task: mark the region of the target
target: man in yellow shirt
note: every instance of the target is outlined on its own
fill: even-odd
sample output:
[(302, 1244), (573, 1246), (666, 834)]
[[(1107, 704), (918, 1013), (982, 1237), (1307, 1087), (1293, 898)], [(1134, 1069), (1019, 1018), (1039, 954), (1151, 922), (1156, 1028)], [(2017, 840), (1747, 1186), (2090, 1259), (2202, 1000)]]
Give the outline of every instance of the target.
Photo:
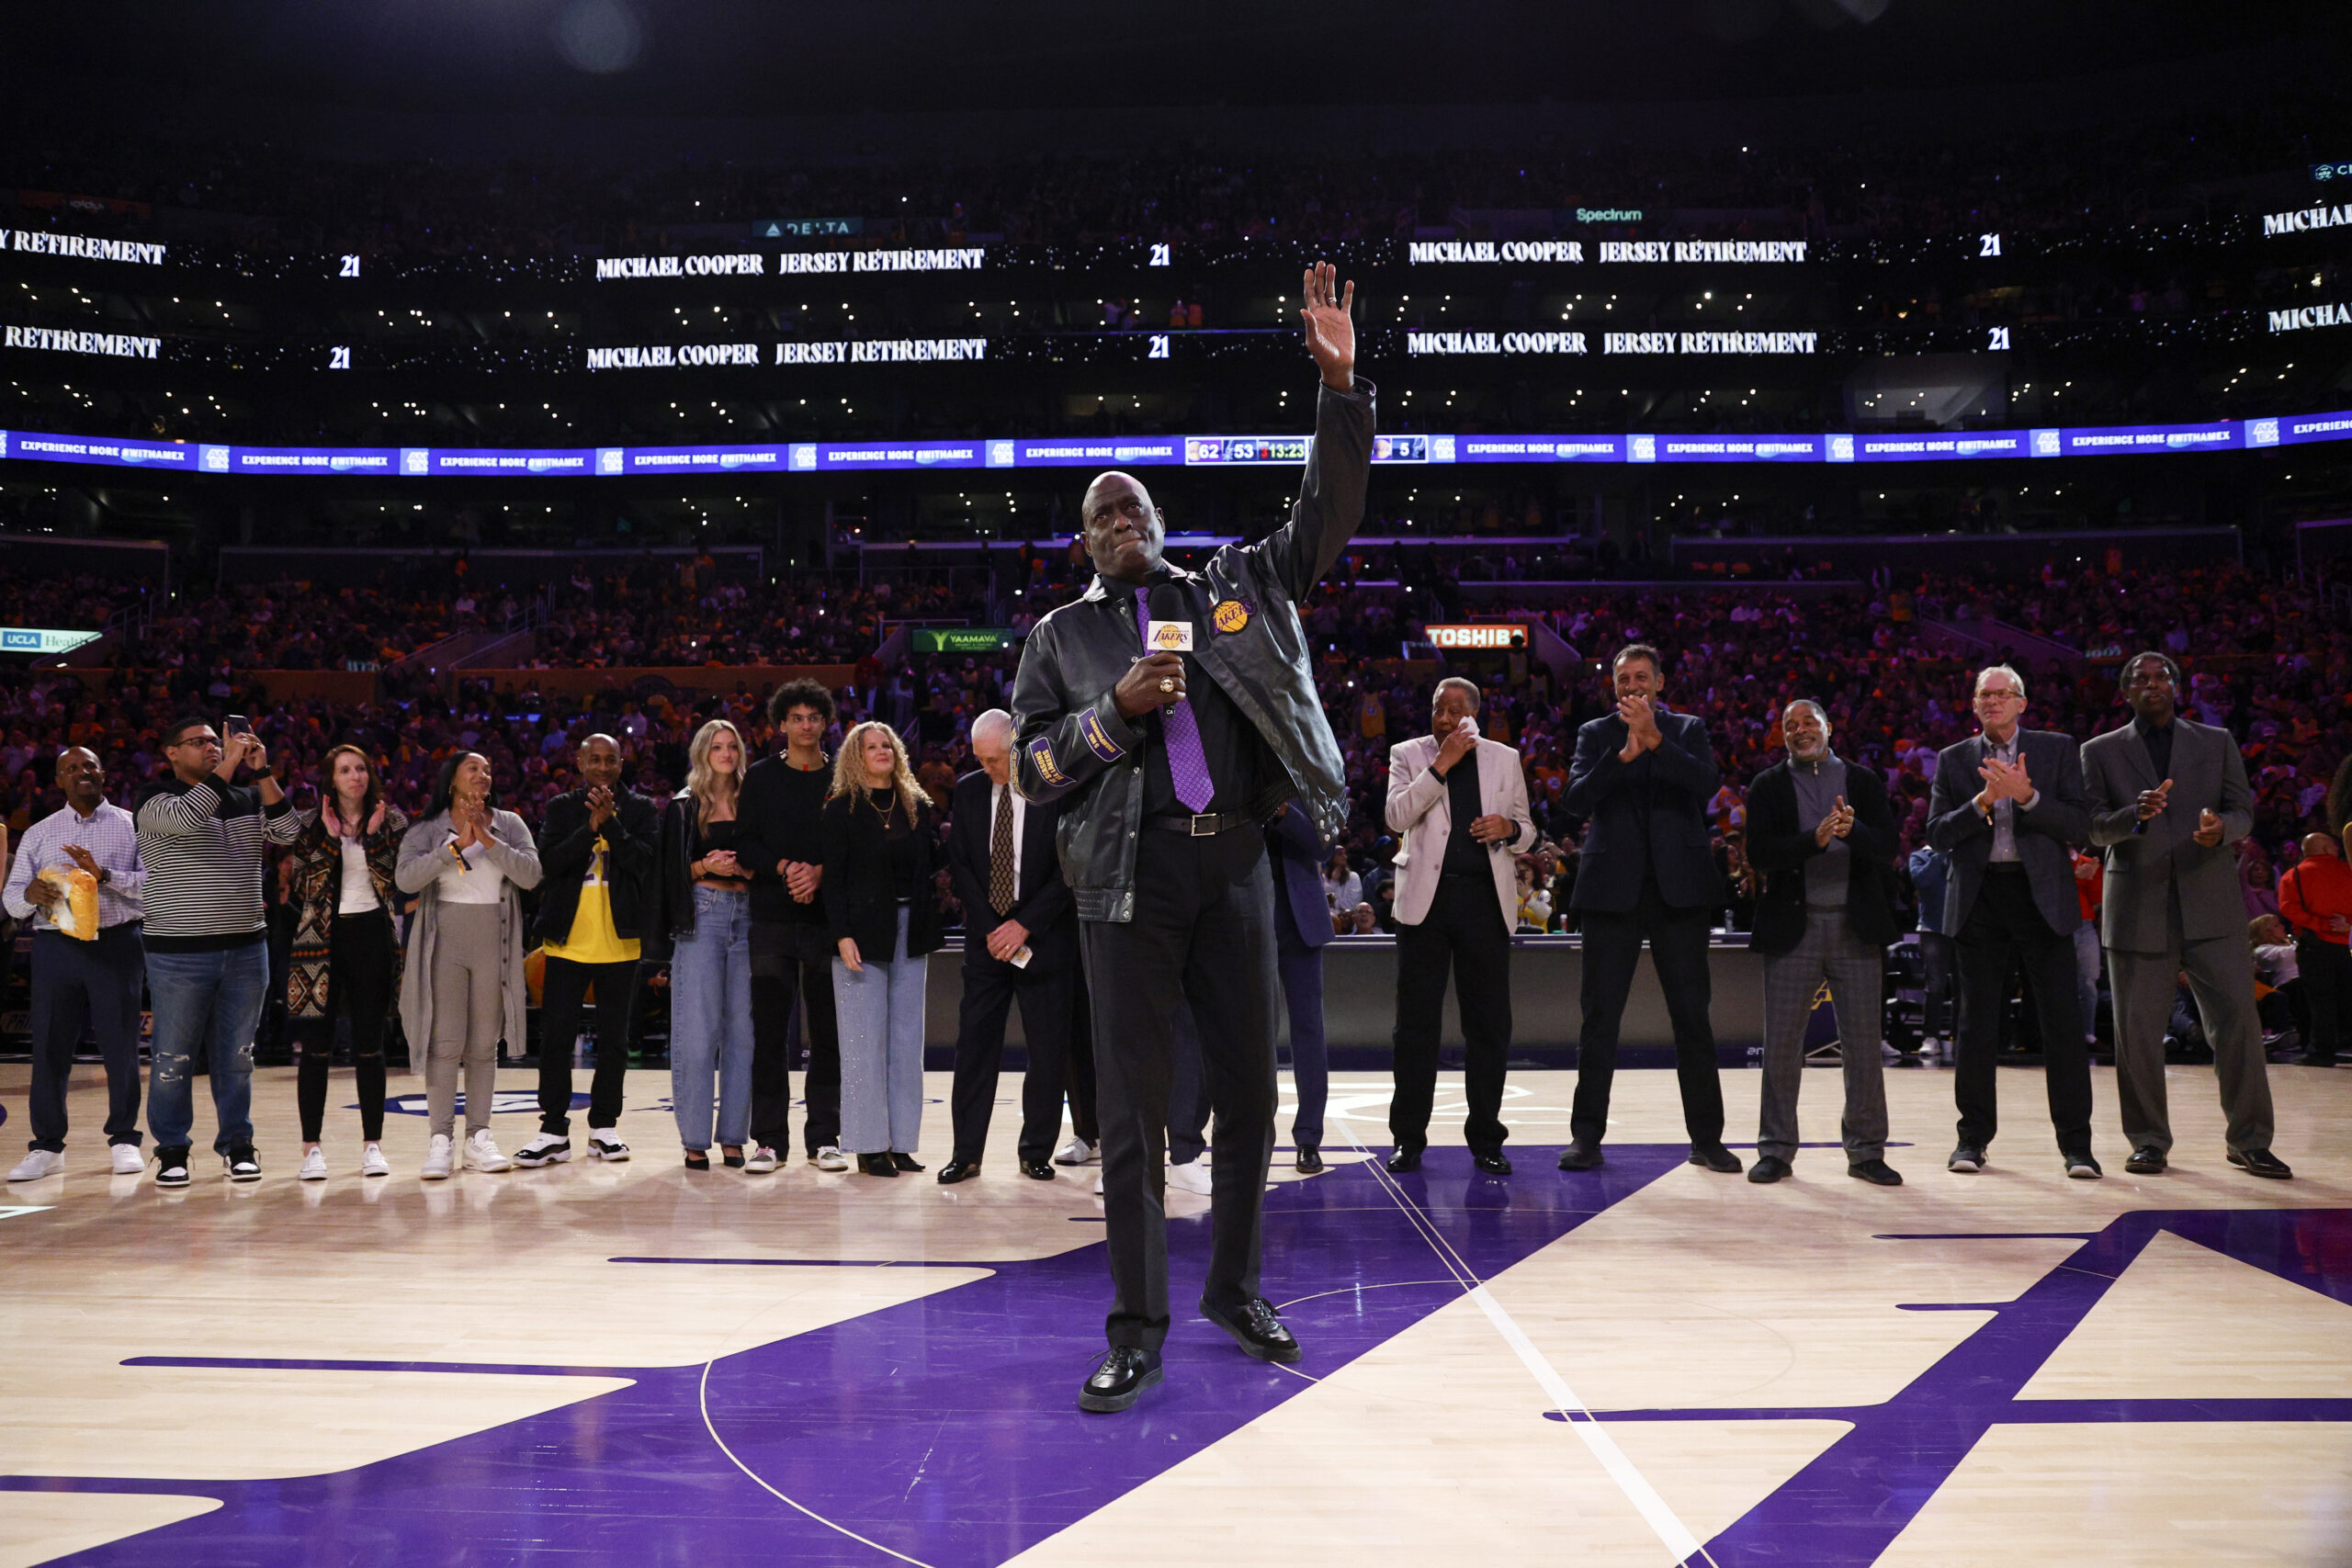
[(548, 805), (539, 849), (543, 870), (537, 930), (545, 958), (539, 1066), (540, 1132), (513, 1156), (515, 1166), (533, 1168), (569, 1160), (573, 1054), (583, 1002), (593, 987), (597, 1010), (595, 1066), (592, 1082), (588, 1144), (590, 1156), (614, 1162), (628, 1158), (628, 1147), (616, 1136), (636, 991), (643, 918), (650, 912), (657, 830), (655, 805), (621, 784), (622, 758), (616, 739), (595, 733), (583, 739), (578, 756), (581, 787), (554, 797)]

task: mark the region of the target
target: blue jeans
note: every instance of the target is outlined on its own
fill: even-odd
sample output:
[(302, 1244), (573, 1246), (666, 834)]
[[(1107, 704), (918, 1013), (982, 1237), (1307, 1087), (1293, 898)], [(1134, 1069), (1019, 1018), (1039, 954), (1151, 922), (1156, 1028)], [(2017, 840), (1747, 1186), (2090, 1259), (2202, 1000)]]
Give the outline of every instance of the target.
[(2086, 1041), (2094, 1039), (2096, 1031), (2097, 1001), (2101, 968), (2101, 948), (2097, 919), (2092, 919), (2077, 928), (2074, 939), (2075, 953), (2077, 987), (2083, 1034)]
[(862, 952), (863, 973), (852, 973), (837, 956), (832, 963), (842, 1067), (842, 1147), (847, 1154), (913, 1153), (918, 1148), (923, 1100), (923, 1050), (928, 956), (907, 957), (910, 908), (899, 908), (895, 945), (888, 962)]
[(693, 890), (695, 931), (676, 940), (671, 966), (672, 1025), (670, 1046), (673, 1111), (684, 1147), (707, 1151), (712, 1145), (714, 1068), (718, 1081), (718, 1143), (737, 1147), (748, 1142), (753, 1041), (751, 1005), (750, 923), (748, 894), (696, 885)]
[(213, 1149), (223, 1155), (254, 1142), (250, 1118), (253, 1045), (270, 977), (267, 945), (259, 940), (235, 949), (195, 953), (146, 952), (146, 976), (153, 1014), (149, 1129), (158, 1147), (189, 1147), (193, 1114), (190, 1060), (200, 1045), (208, 1052), (210, 1090), (219, 1124)]

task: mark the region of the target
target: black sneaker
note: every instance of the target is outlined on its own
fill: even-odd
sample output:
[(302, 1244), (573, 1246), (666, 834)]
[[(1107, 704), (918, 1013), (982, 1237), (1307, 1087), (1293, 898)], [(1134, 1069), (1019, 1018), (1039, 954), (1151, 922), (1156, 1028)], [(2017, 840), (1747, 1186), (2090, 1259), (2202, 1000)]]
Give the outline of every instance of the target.
[(231, 1181), (240, 1183), (255, 1181), (261, 1179), (262, 1171), (255, 1150), (250, 1145), (238, 1145), (232, 1147), (224, 1157), (227, 1176)]
[(156, 1182), (159, 1187), (186, 1187), (190, 1181), (188, 1163), (191, 1149), (187, 1146), (160, 1146), (155, 1150), (158, 1167)]

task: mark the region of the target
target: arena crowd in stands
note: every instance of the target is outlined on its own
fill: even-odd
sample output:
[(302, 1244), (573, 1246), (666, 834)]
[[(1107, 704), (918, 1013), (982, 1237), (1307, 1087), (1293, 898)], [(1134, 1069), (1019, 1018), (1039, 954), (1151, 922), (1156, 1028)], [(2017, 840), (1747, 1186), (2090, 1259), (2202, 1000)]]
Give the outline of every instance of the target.
[[(1437, 661), (1400, 658), (1431, 619), (1542, 621), (1580, 657), (1556, 674), (1541, 658), (1496, 656), (1468, 668), (1485, 685), (1484, 732), (1520, 749), (1542, 844), (1531, 856), (1546, 880), (1572, 876), (1579, 823), (1562, 803), (1576, 728), (1608, 705), (1594, 662), (1629, 641), (1668, 650), (1668, 701), (1705, 720), (1725, 783), (1713, 810), (1717, 833), (1736, 841), (1747, 781), (1779, 759), (1781, 705), (1804, 694), (1826, 705), (1838, 752), (1886, 780), (1906, 852), (1921, 840), (1936, 750), (1973, 731), (1969, 696), (1974, 670), (2005, 660), (2026, 675), (2030, 722), (2084, 739), (2123, 722), (2114, 669), (2143, 647), (2168, 650), (2188, 672), (2183, 710), (2239, 736), (2256, 800), (2248, 877), (2266, 887), (2295, 862), (2305, 831), (2340, 829), (2330, 784), (2352, 747), (2352, 639), (2304, 588), (2233, 566), (2134, 572), (2070, 565), (2007, 584), (1931, 574), (1895, 586), (1560, 587), (1526, 604), (1485, 603), (1465, 613), (1457, 570), (1493, 568), (1474, 557), (1436, 571), (1373, 553), (1347, 560), (1305, 612), (1321, 655), (1317, 676), (1347, 764), (1354, 803), (1344, 847), (1382, 925), (1388, 844), (1383, 817), (1389, 746), (1426, 730)], [(175, 657), (79, 676), (22, 670), (0, 674), (0, 820), (17, 832), (59, 805), (51, 773), (60, 746), (89, 745), (103, 758), (112, 795), (126, 801), (164, 766), (155, 737), (178, 712), (250, 713), (290, 795), (306, 809), (317, 803), (319, 761), (335, 743), (356, 740), (380, 760), (389, 798), (413, 814), (453, 748), (489, 757), (502, 802), (537, 829), (543, 803), (572, 785), (578, 740), (599, 728), (620, 736), (634, 786), (665, 798), (684, 782), (687, 739), (705, 719), (729, 718), (760, 754), (778, 745), (763, 700), (775, 682), (740, 677), (704, 695), (657, 679), (580, 696), (542, 689), (529, 670), (806, 662), (849, 666), (835, 735), (870, 716), (904, 735), (924, 786), (940, 801), (970, 764), (970, 719), (1006, 701), (1018, 652), (878, 659), (884, 617), (963, 622), (985, 615), (1019, 631), (1073, 592), (1069, 563), (1047, 551), (1001, 573), (911, 574), (859, 587), (799, 577), (752, 589), (686, 571), (564, 581), (532, 656), (497, 682), (385, 671), (370, 702), (269, 701), (259, 670), (319, 668), (345, 619), (374, 639), (409, 603), (390, 590), (320, 593), (295, 582), (239, 588), (159, 620), (158, 643)], [(392, 633), (378, 654), (424, 635)]]

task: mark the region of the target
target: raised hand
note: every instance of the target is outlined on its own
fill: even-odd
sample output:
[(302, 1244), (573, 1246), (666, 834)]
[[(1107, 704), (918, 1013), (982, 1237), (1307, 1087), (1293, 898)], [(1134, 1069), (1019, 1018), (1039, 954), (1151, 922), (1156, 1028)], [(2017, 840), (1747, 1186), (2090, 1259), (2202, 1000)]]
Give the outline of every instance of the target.
[(1432, 764), (1432, 771), (1442, 777), (1447, 776), (1453, 766), (1474, 752), (1477, 739), (1476, 732), (1464, 727), (1457, 726), (1440, 745)]
[(1114, 689), (1114, 705), (1122, 716), (1130, 719), (1185, 699), (1185, 669), (1182, 654), (1162, 651), (1136, 659)]
[(1303, 284), (1305, 304), (1301, 310), (1306, 344), (1326, 385), (1343, 391), (1352, 387), (1356, 339), (1351, 316), (1353, 284), (1348, 281), (1342, 292), (1336, 276), (1336, 268), (1327, 263), (1317, 263), (1306, 269)]
[(1649, 699), (1636, 695), (1619, 698), (1616, 708), (1617, 716), (1626, 723), (1628, 730), (1628, 744), (1620, 753), (1620, 761), (1633, 761), (1643, 751), (1653, 749), (1662, 744), (1662, 735), (1657, 723), (1655, 710)]
[(62, 851), (74, 863), (78, 869), (95, 878), (101, 878), (102, 870), (90, 852), (83, 846), (69, 843), (62, 846)]
[(2138, 819), (2145, 821), (2162, 814), (2167, 809), (2169, 789), (2173, 786), (2173, 780), (2167, 779), (2155, 788), (2140, 792), (2135, 801)]
[(381, 830), (387, 817), (388, 807), (386, 803), (379, 801), (367, 822), (366, 832), (370, 835), (376, 834)]
[(2210, 807), (2200, 811), (2199, 825), (2192, 837), (2197, 843), (2209, 849), (2218, 847), (2222, 840), (2223, 822)]

